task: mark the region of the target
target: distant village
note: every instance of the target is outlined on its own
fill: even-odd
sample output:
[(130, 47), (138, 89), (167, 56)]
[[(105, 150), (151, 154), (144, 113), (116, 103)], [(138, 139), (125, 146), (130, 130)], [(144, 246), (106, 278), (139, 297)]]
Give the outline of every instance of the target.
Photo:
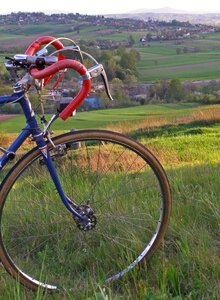
[(165, 21), (157, 20), (149, 17), (147, 21), (138, 19), (126, 18), (117, 19), (112, 17), (107, 17), (100, 15), (84, 15), (77, 13), (71, 13), (65, 14), (61, 13), (48, 15), (41, 12), (25, 13), (27, 12), (18, 12), (5, 15), (0, 15), (0, 26), (16, 24), (21, 26), (27, 24), (41, 24), (50, 22), (53, 23), (58, 23), (71, 25), (71, 30), (75, 30), (78, 34), (81, 28), (88, 26), (104, 26), (109, 29), (100, 30), (100, 34), (103, 35), (110, 34), (114, 32), (127, 31), (143, 31), (144, 35), (140, 37), (140, 43), (144, 44), (150, 41), (157, 40), (166, 40), (187, 39), (200, 34), (204, 34), (212, 32), (220, 31), (220, 27), (203, 24), (192, 24), (189, 22), (183, 22), (175, 20)]

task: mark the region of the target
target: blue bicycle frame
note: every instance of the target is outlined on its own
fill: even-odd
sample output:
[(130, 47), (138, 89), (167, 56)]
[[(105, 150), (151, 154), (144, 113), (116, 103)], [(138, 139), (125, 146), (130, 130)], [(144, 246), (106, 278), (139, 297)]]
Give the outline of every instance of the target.
[[(3, 150), (4, 154), (0, 158), (0, 171), (7, 163), (12, 157), (14, 157), (16, 152), (26, 139), (31, 135), (35, 141), (38, 148), (39, 149), (50, 174), (55, 186), (62, 201), (66, 207), (74, 216), (79, 218), (83, 222), (85, 219), (71, 206), (72, 202), (68, 199), (63, 190), (57, 174), (46, 143), (43, 136), (43, 132), (40, 128), (35, 117), (35, 115), (30, 102), (26, 93), (23, 91), (21, 92), (15, 93), (10, 96), (0, 96), (0, 104), (11, 103), (20, 103), (26, 119), (27, 124), (9, 147), (7, 150)], [(0, 187), (1, 190), (1, 184)]]

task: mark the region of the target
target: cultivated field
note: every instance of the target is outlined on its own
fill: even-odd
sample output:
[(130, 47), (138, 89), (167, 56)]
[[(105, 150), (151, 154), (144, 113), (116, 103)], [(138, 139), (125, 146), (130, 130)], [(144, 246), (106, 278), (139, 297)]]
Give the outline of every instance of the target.
[[(183, 80), (194, 80), (215, 79), (219, 79), (220, 75), (220, 36), (218, 32), (214, 35), (205, 35), (203, 39), (185, 40), (181, 42), (176, 42), (172, 41), (159, 43), (160, 42), (151, 43), (149, 47), (145, 46), (142, 48), (137, 48), (141, 55), (141, 60), (138, 64), (138, 67), (141, 81), (153, 81), (163, 79), (179, 78)], [(181, 49), (181, 53), (177, 55), (177, 49)], [(186, 48), (188, 52), (184, 53), (184, 48)], [(193, 49), (197, 49), (195, 54)]]
[[(90, 26), (82, 27), (79, 34), (72, 30), (70, 26), (63, 24), (54, 24), (50, 23), (46, 24), (18, 26), (13, 25), (7, 26), (0, 26), (0, 38), (1, 48), (0, 61), (4, 60), (5, 55), (9, 55), (11, 53), (5, 53), (9, 48), (13, 55), (17, 48), (25, 50), (29, 44), (40, 36), (46, 35), (59, 36), (66, 36), (76, 41), (83, 40), (109, 39), (115, 41), (126, 41), (131, 34), (135, 40), (135, 45), (132, 47), (139, 51), (141, 55), (141, 59), (138, 64), (139, 77), (141, 82), (152, 81), (163, 79), (179, 78), (183, 80), (189, 80), (220, 79), (220, 33), (213, 33), (205, 34), (188, 39), (175, 41), (149, 42), (144, 46), (140, 46), (139, 39), (147, 33), (143, 31), (125, 32), (127, 31), (116, 32), (108, 26)], [(180, 54), (177, 54), (177, 49), (180, 49)]]

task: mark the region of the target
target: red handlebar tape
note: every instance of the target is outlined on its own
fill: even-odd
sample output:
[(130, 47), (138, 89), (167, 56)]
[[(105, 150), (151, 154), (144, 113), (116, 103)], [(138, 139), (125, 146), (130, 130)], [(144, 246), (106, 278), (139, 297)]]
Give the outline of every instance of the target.
[(43, 36), (36, 40), (29, 46), (25, 52), (25, 54), (30, 55), (34, 55), (35, 51), (36, 53), (42, 45), (45, 45), (53, 41), (55, 41), (51, 44), (58, 50), (60, 50), (64, 48), (63, 44), (58, 40), (51, 36)]
[(87, 96), (90, 90), (91, 86), (91, 82), (90, 77), (87, 70), (85, 66), (79, 62), (75, 60), (68, 59), (64, 59), (59, 61), (48, 67), (42, 70), (39, 70), (36, 68), (31, 69), (30, 72), (33, 78), (38, 79), (42, 79), (46, 77), (46, 78), (56, 73), (61, 70), (65, 69), (66, 68), (72, 68), (82, 76), (86, 76), (83, 80), (82, 87), (78, 94), (73, 99), (70, 103), (59, 115), (63, 120), (66, 120), (72, 113), (82, 102)]
[[(36, 40), (29, 46), (25, 52), (25, 54), (32, 56), (33, 55), (39, 50), (41, 46), (46, 45), (51, 42), (52, 42), (52, 44), (56, 50), (60, 50), (64, 48), (64, 46), (60, 41), (55, 38), (51, 36), (44, 36), (42, 37), (41, 37)], [(44, 85), (46, 85), (52, 79), (54, 75), (51, 76), (47, 78), (44, 78)], [(61, 60), (65, 58), (62, 54), (58, 54), (58, 60)]]
[[(72, 68), (81, 75), (85, 77), (83, 80), (82, 87), (78, 94), (73, 99), (70, 103), (59, 115), (65, 121), (72, 113), (82, 102), (87, 96), (91, 88), (91, 82), (90, 77), (87, 70), (84, 65), (77, 61), (68, 59), (63, 59), (65, 58), (62, 54), (58, 54), (59, 61), (48, 67), (42, 70), (39, 70), (36, 68), (31, 69), (30, 72), (33, 78), (40, 79), (45, 79), (45, 84), (48, 83), (55, 73), (66, 68)], [(43, 36), (36, 40), (29, 46), (25, 52), (25, 54), (29, 55), (33, 55), (39, 50), (42, 45), (45, 45), (51, 42), (54, 47), (58, 50), (64, 49), (64, 45), (58, 40), (51, 36)]]

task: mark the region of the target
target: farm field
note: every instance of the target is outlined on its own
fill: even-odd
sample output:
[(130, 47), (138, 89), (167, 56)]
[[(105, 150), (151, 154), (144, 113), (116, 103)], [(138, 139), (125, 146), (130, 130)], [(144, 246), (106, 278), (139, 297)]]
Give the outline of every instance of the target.
[[(220, 53), (220, 45), (219, 34), (216, 33), (216, 37), (212, 39), (208, 35), (202, 40), (197, 39), (195, 40), (186, 40), (181, 43), (165, 42), (160, 43), (158, 42), (153, 43), (148, 47), (138, 48), (142, 59), (138, 63), (138, 68), (140, 77), (140, 81), (144, 82), (147, 81), (154, 81), (164, 79), (179, 78), (183, 80), (194, 80), (215, 79), (219, 79), (220, 75), (220, 59), (219, 61)], [(187, 53), (182, 52), (184, 48), (188, 48)], [(181, 49), (182, 53), (178, 54), (176, 49)], [(193, 48), (198, 49), (196, 53), (193, 52)]]
[[(78, 35), (70, 25), (51, 23), (46, 24), (18, 26), (13, 25), (7, 26), (0, 26), (0, 37), (1, 47), (0, 62), (3, 62), (5, 54), (7, 55), (10, 53), (5, 53), (6, 49), (10, 49), (16, 52), (17, 47), (25, 50), (30, 43), (41, 35), (66, 36), (76, 41), (83, 40), (90, 41), (88, 40), (105, 39), (115, 41), (126, 41), (131, 34), (135, 41), (134, 47), (140, 54), (141, 59), (138, 63), (139, 80), (142, 82), (157, 81), (155, 80), (166, 79), (179, 78), (183, 80), (203, 80), (207, 79), (211, 80), (220, 78), (220, 34), (219, 32), (200, 35), (189, 39), (173, 41), (149, 42), (145, 46), (141, 46), (139, 42), (140, 38), (146, 33), (142, 30), (138, 31), (120, 31), (118, 32), (109, 26), (90, 26), (82, 27)], [(180, 54), (176, 53), (179, 48)], [(111, 34), (107, 33), (110, 29)]]
[[(76, 120), (72, 119), (67, 123), (61, 122), (55, 130), (61, 131), (65, 123), (65, 131), (72, 123), (77, 129), (95, 127), (106, 128), (125, 133), (143, 143), (153, 151), (162, 163), (166, 170), (171, 184), (173, 203), (172, 214), (169, 228), (164, 241), (151, 260), (138, 269), (136, 269), (121, 280), (111, 285), (100, 286), (85, 290), (52, 295), (45, 294), (46, 299), (86, 299), (90, 300), (101, 299), (106, 300), (139, 299), (143, 300), (150, 299), (220, 299), (220, 234), (219, 230), (220, 222), (220, 151), (220, 105), (206, 106), (200, 106), (196, 104), (163, 104), (161, 105), (149, 105), (123, 109), (115, 109), (77, 114)], [(16, 299), (39, 299), (43, 298), (41, 290), (35, 294), (25, 289), (9, 277), (4, 270), (0, 267), (0, 292), (2, 297), (7, 300)], [(21, 117), (1, 122), (2, 141), (13, 133), (16, 123), (16, 131), (21, 125)], [(2, 131), (7, 128), (8, 133)]]

